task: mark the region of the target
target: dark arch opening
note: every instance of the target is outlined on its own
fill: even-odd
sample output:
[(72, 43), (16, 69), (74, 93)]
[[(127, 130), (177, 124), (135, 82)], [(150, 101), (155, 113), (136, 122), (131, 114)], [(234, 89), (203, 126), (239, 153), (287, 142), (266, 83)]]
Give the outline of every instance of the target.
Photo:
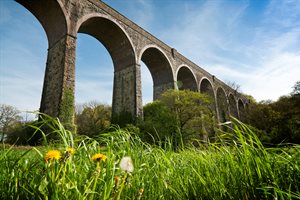
[(64, 14), (61, 8), (61, 7), (57, 1), (41, 0), (36, 1), (20, 0), (15, 0), (29, 10), (39, 21), (42, 25), (47, 35), (49, 48), (56, 42), (65, 35), (67, 34), (67, 22), (66, 22)]
[(203, 93), (208, 94), (213, 97), (214, 95), (213, 88), (211, 84), (208, 79), (204, 78), (203, 78), (200, 83), (200, 92)]
[(153, 82), (153, 100), (154, 100), (158, 99), (163, 92), (168, 89), (173, 88), (174, 88), (174, 82), (172, 70), (170, 64), (165, 56), (161, 51), (156, 48), (152, 47), (148, 47), (142, 54), (141, 59), (145, 64), (148, 68), (151, 74)]
[(229, 120), (228, 113), (228, 108), (226, 95), (224, 90), (220, 87), (217, 90), (217, 103), (219, 114), (219, 119), (221, 123), (225, 122)]
[(194, 76), (190, 69), (187, 67), (182, 66), (178, 71), (177, 76), (177, 85), (179, 90), (185, 90), (198, 91), (197, 86), (197, 84)]
[(209, 80), (205, 78), (203, 78), (200, 83), (200, 93), (206, 94), (211, 97), (211, 102), (212, 100), (211, 107), (211, 108), (213, 112), (214, 116), (216, 116), (216, 112), (215, 97), (213, 88)]
[(229, 103), (229, 105), (230, 115), (236, 118), (238, 118), (238, 114), (236, 101), (233, 95), (234, 94), (229, 94), (229, 99), (228, 97)]
[(246, 115), (245, 111), (245, 107), (243, 102), (240, 98), (238, 101), (239, 118), (241, 121), (245, 121), (245, 113)]
[(213, 88), (211, 84), (208, 79), (204, 78), (200, 83), (200, 93), (206, 94), (210, 96), (211, 97), (213, 101), (215, 101), (215, 97)]
[(210, 108), (213, 115), (212, 117), (213, 122), (212, 124), (208, 124), (205, 126), (205, 130), (206, 130), (208, 134), (206, 136), (205, 134), (203, 139), (206, 140), (210, 137), (214, 135), (215, 133), (214, 127), (215, 123), (218, 119), (217, 118), (217, 113), (216, 109), (215, 96), (214, 91), (211, 83), (207, 78), (203, 78), (200, 83), (199, 90), (200, 88), (200, 93), (208, 95), (211, 99), (211, 104)]

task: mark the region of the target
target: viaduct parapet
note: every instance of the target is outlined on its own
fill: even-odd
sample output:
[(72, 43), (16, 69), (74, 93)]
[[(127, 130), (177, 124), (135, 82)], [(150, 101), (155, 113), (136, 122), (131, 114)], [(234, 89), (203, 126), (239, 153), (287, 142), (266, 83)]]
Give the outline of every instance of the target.
[(189, 60), (179, 53), (173, 48), (167, 45), (104, 3), (98, 0), (15, 0), (29, 10), (39, 21), (43, 27), (46, 33), (48, 41), (48, 52), (40, 111), (54, 117), (58, 117), (66, 124), (74, 125), (74, 101), (76, 46), (77, 33), (83, 33), (88, 34), (94, 37), (103, 44), (110, 54), (114, 67), (114, 76), (112, 110), (112, 118), (116, 120), (121, 116), (130, 116), (130, 121), (143, 114), (143, 108), (141, 86), (141, 62), (145, 63), (151, 73), (153, 81), (153, 100), (159, 98), (160, 94), (168, 89), (177, 88), (177, 82), (182, 83), (180, 89), (187, 89), (208, 94), (214, 99), (214, 105), (219, 123), (228, 120), (229, 114), (242, 119), (248, 102), (244, 96), (238, 93), (220, 80)]

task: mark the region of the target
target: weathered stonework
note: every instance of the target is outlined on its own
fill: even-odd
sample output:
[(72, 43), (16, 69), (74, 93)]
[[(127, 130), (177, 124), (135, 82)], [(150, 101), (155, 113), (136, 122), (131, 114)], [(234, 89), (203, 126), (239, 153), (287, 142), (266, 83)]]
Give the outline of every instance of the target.
[[(74, 124), (74, 102), (76, 46), (76, 37), (78, 32), (88, 34), (94, 37), (105, 46), (112, 58), (114, 66), (113, 107), (113, 119), (117, 119), (126, 116), (132, 121), (143, 114), (141, 84), (141, 75), (140, 66), (142, 61), (146, 64), (153, 78), (153, 98), (158, 99), (165, 90), (172, 88), (177, 88), (177, 83), (182, 82), (182, 87), (178, 89), (188, 89), (209, 94), (214, 100), (214, 107), (216, 111), (218, 121), (222, 122), (228, 119), (229, 114), (240, 117), (245, 115), (245, 107), (248, 102), (246, 98), (239, 94), (220, 80), (186, 58), (174, 49), (161, 41), (101, 1), (97, 0), (34, 0), (30, 1), (26, 0), (15, 0), (34, 14), (36, 18), (40, 21), (48, 37), (49, 46), (40, 111), (55, 117), (59, 117), (66, 124)], [(201, 81), (204, 79), (208, 81)]]

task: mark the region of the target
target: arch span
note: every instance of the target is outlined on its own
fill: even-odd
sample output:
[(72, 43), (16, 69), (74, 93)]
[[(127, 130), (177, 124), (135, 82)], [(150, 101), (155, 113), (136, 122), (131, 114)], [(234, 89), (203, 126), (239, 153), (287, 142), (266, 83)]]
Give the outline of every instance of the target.
[(142, 111), (140, 73), (140, 67), (136, 63), (136, 58), (134, 49), (130, 40), (122, 28), (112, 20), (105, 16), (97, 14), (91, 14), (82, 18), (78, 24), (78, 32), (88, 34), (94, 37), (105, 46), (112, 58), (114, 69), (114, 76), (112, 110), (112, 120), (115, 122), (125, 120), (125, 119), (120, 119), (120, 116), (124, 116), (129, 123), (136, 115), (141, 115)]
[(77, 27), (78, 32), (88, 34), (94, 37), (103, 44), (110, 54), (112, 58), (114, 65), (115, 71), (119, 71), (123, 69), (136, 63), (135, 52), (132, 43), (124, 30), (115, 22), (107, 17), (103, 15), (97, 14), (89, 14), (88, 16), (84, 16), (83, 18), (79, 20)]
[(214, 99), (215, 99), (215, 95), (212, 84), (205, 76), (204, 78), (202, 78), (199, 85), (200, 93), (204, 93), (209, 95), (210, 96)]
[(224, 122), (228, 121), (229, 120), (228, 113), (228, 107), (226, 95), (225, 91), (222, 87), (218, 87), (217, 90), (216, 96), (217, 102), (217, 108), (219, 112), (218, 111), (219, 115), (219, 122), (223, 123)]
[(190, 68), (184, 65), (183, 65), (179, 67), (177, 73), (177, 85), (178, 89), (183, 90), (199, 91), (198, 90), (197, 84), (196, 77)]
[(199, 87), (200, 93), (206, 94), (211, 97), (212, 102), (211, 105), (211, 109), (213, 112), (215, 117), (217, 112), (216, 108), (215, 93), (211, 82), (205, 77), (203, 77), (200, 82)]
[(228, 97), (229, 107), (230, 115), (236, 118), (238, 118), (238, 113), (237, 104), (233, 94), (231, 92)]
[(174, 88), (174, 80), (172, 67), (167, 57), (163, 52), (162, 50), (155, 46), (146, 46), (141, 52), (140, 56), (139, 61), (139, 64), (142, 60), (148, 68), (151, 74), (153, 82), (153, 100), (155, 100), (159, 98), (162, 93), (168, 89)]
[(59, 117), (66, 125), (74, 124), (74, 93), (72, 89), (74, 88), (74, 74), (72, 70), (73, 66), (73, 61), (75, 53), (75, 46), (73, 45), (76, 37), (68, 35), (68, 21), (65, 14), (65, 11), (60, 1), (51, 1), (43, 0), (37, 1), (15, 0), (27, 9), (38, 19), (46, 33), (48, 41), (48, 52), (44, 80), (42, 96), (40, 108), (40, 112), (45, 113), (51, 116)]
[(63, 8), (58, 1), (49, 1), (41, 0), (37, 1), (19, 0), (15, 0), (22, 5), (32, 13), (39, 21), (43, 27), (46, 33), (48, 40), (48, 45), (50, 49), (54, 44), (55, 43), (68, 33), (68, 22), (66, 17), (65, 16), (65, 12)]
[(239, 118), (241, 121), (245, 121), (245, 116), (246, 112), (245, 114), (246, 108), (245, 110), (245, 105), (241, 99), (238, 99), (238, 104)]

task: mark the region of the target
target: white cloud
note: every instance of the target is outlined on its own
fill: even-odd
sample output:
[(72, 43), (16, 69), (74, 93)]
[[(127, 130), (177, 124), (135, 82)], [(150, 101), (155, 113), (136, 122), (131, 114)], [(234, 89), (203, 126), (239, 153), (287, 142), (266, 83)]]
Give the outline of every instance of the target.
[(299, 1), (282, 1), (277, 5), (278, 1), (271, 1), (263, 15), (265, 19), (261, 22), (257, 22), (254, 27), (248, 27), (243, 17), (248, 11), (248, 3), (228, 3), (227, 1), (225, 6), (222, 1), (207, 1), (203, 4), (196, 5), (188, 10), (184, 10), (180, 13), (182, 17), (182, 21), (174, 24), (173, 28), (169, 30), (165, 30), (162, 35), (165, 40), (169, 40), (171, 45), (178, 49), (182, 54), (207, 70), (222, 80), (227, 81), (231, 81), (241, 84), (241, 88), (244, 92), (254, 96), (257, 100), (268, 99), (276, 100), (279, 96), (287, 94), (291, 91), (291, 87), (300, 77), (299, 49), (300, 43), (300, 35), (299, 22), (300, 12)]

